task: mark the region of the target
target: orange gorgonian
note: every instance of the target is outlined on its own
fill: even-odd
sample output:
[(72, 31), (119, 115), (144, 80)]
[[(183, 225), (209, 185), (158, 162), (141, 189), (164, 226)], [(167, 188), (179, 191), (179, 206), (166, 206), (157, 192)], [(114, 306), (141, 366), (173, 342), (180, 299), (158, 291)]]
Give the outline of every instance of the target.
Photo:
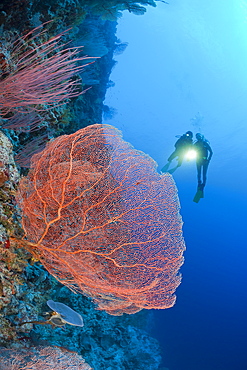
[(179, 213), (179, 203), (176, 186), (171, 175), (167, 173), (161, 175), (156, 172), (156, 163), (147, 155), (135, 149), (128, 143), (123, 140), (119, 131), (111, 125), (96, 124), (82, 129), (71, 135), (60, 136), (48, 144), (42, 152), (32, 156), (30, 173), (20, 181), (17, 199), (23, 214), (23, 226), (28, 247), (50, 273), (62, 283), (74, 291), (79, 292), (93, 298), (99, 309), (114, 315), (137, 312), (143, 308), (150, 309), (154, 308), (161, 309), (173, 306), (175, 299), (174, 293), (181, 280), (178, 271), (183, 262), (184, 241), (182, 235), (182, 222)]

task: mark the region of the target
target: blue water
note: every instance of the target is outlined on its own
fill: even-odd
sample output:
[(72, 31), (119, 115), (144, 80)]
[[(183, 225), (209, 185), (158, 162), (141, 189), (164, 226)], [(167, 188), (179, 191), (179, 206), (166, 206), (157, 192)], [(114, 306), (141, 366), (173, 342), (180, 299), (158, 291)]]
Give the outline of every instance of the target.
[(205, 197), (197, 204), (192, 201), (196, 188), (196, 175), (195, 162), (186, 162), (174, 174), (181, 204), (181, 212), (184, 223), (183, 229), (186, 243), (185, 262), (181, 270), (183, 277), (182, 283), (177, 290), (177, 301), (174, 307), (167, 310), (155, 311), (156, 326), (152, 332), (160, 341), (163, 352), (163, 365), (171, 370), (247, 370), (247, 317), (246, 313), (247, 301), (247, 268), (246, 218), (247, 200), (247, 151), (246, 147), (247, 127), (247, 1), (239, 0), (197, 2), (199, 0), (173, 1), (168, 5), (160, 2), (157, 8), (149, 8), (147, 14), (139, 17), (125, 13), (118, 26), (118, 37), (129, 44), (124, 53), (117, 57), (118, 62), (111, 77), (116, 85), (109, 90), (105, 103), (117, 109), (117, 115), (109, 122), (123, 131), (124, 139), (153, 157), (161, 169), (174, 148), (175, 136), (190, 130), (203, 133), (210, 142), (214, 154), (208, 170), (208, 180), (205, 190)]

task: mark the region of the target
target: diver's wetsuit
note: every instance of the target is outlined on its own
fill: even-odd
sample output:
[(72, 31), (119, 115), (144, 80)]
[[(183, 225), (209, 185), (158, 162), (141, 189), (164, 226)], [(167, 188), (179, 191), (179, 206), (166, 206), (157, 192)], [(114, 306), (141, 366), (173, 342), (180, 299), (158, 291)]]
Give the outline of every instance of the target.
[(168, 159), (168, 162), (171, 162), (174, 158), (178, 157), (177, 163), (177, 167), (180, 167), (183, 161), (184, 157), (184, 156), (188, 150), (192, 148), (193, 142), (192, 137), (188, 136), (185, 134), (179, 138), (175, 144), (175, 150), (170, 156)]
[[(196, 150), (197, 154), (196, 164), (197, 166), (197, 171), (198, 185), (202, 190), (205, 186), (206, 182), (206, 176), (209, 163), (211, 159), (213, 153), (211, 148), (207, 141), (203, 140), (198, 140), (194, 145), (194, 149)], [(202, 176), (202, 182), (201, 179), (201, 174)]]

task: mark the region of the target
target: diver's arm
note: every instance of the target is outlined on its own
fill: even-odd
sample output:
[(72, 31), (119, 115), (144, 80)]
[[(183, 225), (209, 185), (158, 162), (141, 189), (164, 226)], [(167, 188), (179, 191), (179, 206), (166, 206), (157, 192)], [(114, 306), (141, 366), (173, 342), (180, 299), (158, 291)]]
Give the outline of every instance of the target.
[(211, 159), (213, 154), (213, 152), (209, 144), (208, 145), (209, 156), (208, 161), (212, 160)]

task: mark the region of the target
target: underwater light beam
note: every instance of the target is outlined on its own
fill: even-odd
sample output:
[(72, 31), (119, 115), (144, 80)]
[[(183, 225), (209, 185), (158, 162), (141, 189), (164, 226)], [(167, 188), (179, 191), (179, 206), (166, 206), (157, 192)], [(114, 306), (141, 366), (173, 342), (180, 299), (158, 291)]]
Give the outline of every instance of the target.
[(194, 150), (193, 149), (189, 150), (187, 153), (186, 151), (185, 158), (185, 159), (190, 160), (192, 160), (196, 158), (197, 156), (197, 152)]

